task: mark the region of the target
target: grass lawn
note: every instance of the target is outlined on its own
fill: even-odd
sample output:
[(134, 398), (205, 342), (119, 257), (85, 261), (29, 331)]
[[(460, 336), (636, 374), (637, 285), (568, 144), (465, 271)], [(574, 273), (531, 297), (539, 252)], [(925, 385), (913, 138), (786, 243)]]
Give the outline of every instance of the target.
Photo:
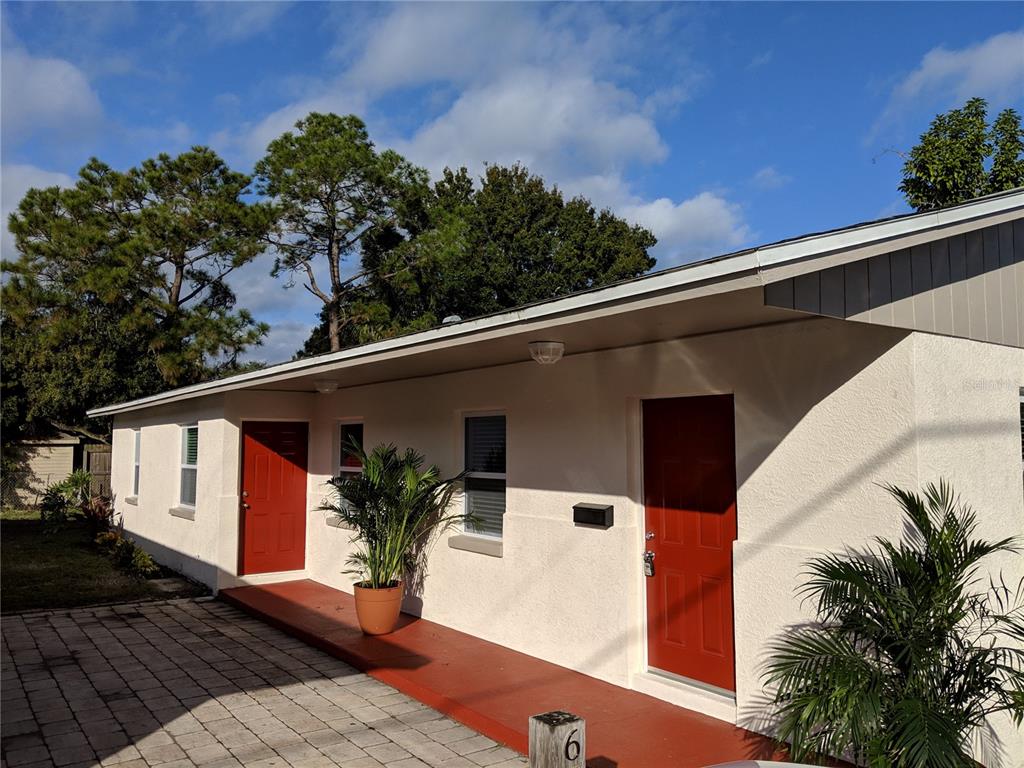
[(43, 532), (38, 513), (4, 509), (0, 514), (0, 608), (5, 613), (48, 608), (66, 608), (94, 604), (199, 595), (205, 592), (203, 588), (190, 583), (186, 589), (170, 593), (162, 591), (148, 581), (134, 578), (114, 566), (110, 559), (96, 550), (86, 524), (79, 521), (70, 521), (59, 531), (47, 534)]

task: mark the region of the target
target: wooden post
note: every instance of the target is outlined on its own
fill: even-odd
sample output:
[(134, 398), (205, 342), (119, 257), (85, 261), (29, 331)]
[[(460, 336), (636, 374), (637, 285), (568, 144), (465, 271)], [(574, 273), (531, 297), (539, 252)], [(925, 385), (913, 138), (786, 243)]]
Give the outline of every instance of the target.
[(586, 753), (585, 742), (585, 722), (583, 718), (568, 712), (560, 711), (554, 711), (529, 717), (529, 768), (585, 768)]

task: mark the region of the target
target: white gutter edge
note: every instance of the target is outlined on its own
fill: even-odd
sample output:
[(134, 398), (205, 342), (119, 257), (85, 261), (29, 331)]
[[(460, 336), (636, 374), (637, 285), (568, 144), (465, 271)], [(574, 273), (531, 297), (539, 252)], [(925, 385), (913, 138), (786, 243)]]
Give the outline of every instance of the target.
[(168, 391), (131, 401), (99, 407), (86, 412), (88, 417), (102, 417), (233, 389), (288, 373), (305, 373), (328, 368), (334, 364), (425, 345), (567, 313), (604, 304), (624, 302), (658, 292), (681, 288), (694, 283), (721, 279), (748, 271), (760, 272), (764, 267), (870, 244), (1024, 207), (1024, 190), (983, 199), (957, 207), (810, 236), (655, 274), (607, 287), (509, 311), (297, 361), (286, 362), (255, 371)]

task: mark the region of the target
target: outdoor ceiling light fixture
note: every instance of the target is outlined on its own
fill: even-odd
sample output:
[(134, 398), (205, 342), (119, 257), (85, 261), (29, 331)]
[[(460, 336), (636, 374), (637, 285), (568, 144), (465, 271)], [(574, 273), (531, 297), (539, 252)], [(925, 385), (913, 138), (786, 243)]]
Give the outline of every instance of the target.
[(564, 353), (564, 343), (557, 341), (534, 341), (529, 343), (529, 348), (532, 359), (543, 365), (550, 365), (559, 361), (562, 357)]
[(318, 379), (313, 381), (313, 384), (317, 392), (321, 394), (329, 394), (335, 392), (338, 388), (338, 381), (331, 379)]

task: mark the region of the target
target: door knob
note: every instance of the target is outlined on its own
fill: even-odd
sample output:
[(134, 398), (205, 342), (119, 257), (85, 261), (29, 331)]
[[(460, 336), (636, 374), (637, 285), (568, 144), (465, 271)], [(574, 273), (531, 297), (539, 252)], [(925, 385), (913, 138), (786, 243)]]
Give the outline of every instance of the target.
[(248, 497), (249, 493), (245, 490), (244, 489), (241, 493), (242, 497)]
[(655, 535), (654, 531), (649, 531), (645, 533), (645, 540), (651, 541), (650, 540), (654, 539)]
[(250, 507), (250, 505), (248, 503), (244, 502), (242, 504), (243, 509), (249, 509)]

